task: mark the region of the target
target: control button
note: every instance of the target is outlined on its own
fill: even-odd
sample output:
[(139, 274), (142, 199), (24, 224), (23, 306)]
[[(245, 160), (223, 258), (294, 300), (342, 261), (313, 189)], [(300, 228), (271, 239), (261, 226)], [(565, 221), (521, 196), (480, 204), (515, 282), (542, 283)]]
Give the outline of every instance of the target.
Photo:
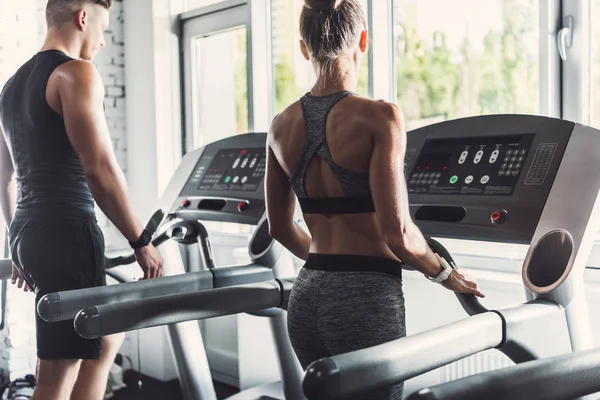
[(525, 159), (525, 157), (523, 156), (521, 156), (517, 159), (519, 160), (517, 161), (522, 163)]
[(408, 183), (411, 185), (415, 185), (416, 181), (414, 180), (412, 180)]
[(515, 165), (515, 164), (512, 163), (508, 165), (508, 169), (513, 169)]
[(241, 183), (246, 183), (248, 179), (247, 176), (245, 176), (241, 179)]
[(410, 178), (414, 180), (418, 178), (419, 178), (419, 174), (417, 173), (416, 173)]
[(506, 169), (508, 165), (507, 163), (503, 163), (500, 167), (502, 169)]
[(458, 180), (459, 179), (458, 176), (455, 175), (451, 177), (449, 181), (451, 184), (455, 184)]
[(251, 162), (249, 167), (251, 168), (255, 168), (254, 167), (257, 161), (257, 158), (254, 158)]
[(504, 164), (505, 163), (509, 163), (511, 159), (511, 157), (507, 156), (503, 159)]
[(241, 168), (245, 168), (248, 163), (249, 159), (247, 158), (245, 159), (244, 160), (241, 165)]
[(465, 184), (467, 184), (467, 185), (473, 182), (474, 177), (471, 175), (470, 175), (465, 178)]
[(439, 182), (438, 178), (437, 180), (436, 178), (433, 182), (433, 185), (437, 185)]
[(522, 164), (518, 163), (516, 164), (515, 165), (515, 169), (519, 170), (522, 166)]
[(484, 175), (481, 179), (481, 181), (480, 179), (481, 184), (486, 184), (488, 183), (490, 178), (489, 177), (488, 175)]
[(515, 163), (516, 161), (517, 163), (518, 157), (514, 156), (511, 158), (511, 162)]
[(181, 207), (186, 208), (190, 206), (191, 204), (191, 202), (187, 199), (182, 202)]
[(500, 152), (498, 151), (500, 150), (494, 150), (491, 155), (489, 161), (490, 164), (492, 164), (496, 162), (498, 158)]
[(442, 173), (438, 173), (434, 176), (437, 176), (435, 177), (439, 179), (442, 175)]
[(237, 168), (241, 160), (240, 158), (237, 158), (232, 166), (233, 169)]
[(520, 154), (522, 156), (524, 156), (527, 152), (527, 150), (523, 149), (521, 149)]
[(233, 183), (237, 183), (239, 180), (239, 176), (237, 176), (233, 178)]
[(501, 170), (498, 172), (498, 176), (504, 176), (505, 174), (505, 170)]
[(483, 156), (484, 152), (481, 150), (477, 152), (474, 159), (474, 163), (477, 164), (480, 162)]
[(231, 181), (231, 177), (229, 176), (227, 176), (224, 181), (225, 183), (229, 183)]
[(237, 208), (239, 212), (242, 212), (248, 209), (248, 203), (244, 202), (239, 202)]
[(460, 164), (464, 164), (468, 156), (468, 151), (464, 151), (461, 155), (458, 162)]
[(511, 156), (513, 154), (513, 150), (511, 149), (510, 149), (506, 152), (506, 156)]
[(504, 211), (495, 211), (490, 215), (490, 219), (493, 224), (498, 225), (502, 223), (506, 220), (506, 212)]

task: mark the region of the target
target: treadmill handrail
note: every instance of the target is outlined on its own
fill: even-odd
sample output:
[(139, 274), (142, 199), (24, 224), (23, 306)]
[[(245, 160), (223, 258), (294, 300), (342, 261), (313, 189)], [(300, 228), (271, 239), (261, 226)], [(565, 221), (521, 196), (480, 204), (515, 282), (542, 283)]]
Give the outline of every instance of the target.
[[(105, 269), (110, 269), (119, 266), (132, 264), (132, 263), (136, 262), (136, 258), (135, 253), (131, 252), (130, 254), (123, 256), (119, 256), (110, 258), (105, 256)], [(157, 247), (169, 239), (165, 231), (161, 233), (151, 241), (151, 242), (154, 247)]]
[(375, 346), (315, 361), (307, 369), (303, 382), (304, 394), (311, 400), (321, 399), (344, 398), (367, 390), (371, 390), (395, 384), (476, 353), (499, 346), (503, 340), (503, 322), (500, 316), (492, 311), (474, 316), (437, 328)]
[(493, 398), (497, 400), (528, 400), (534, 397), (547, 400), (569, 400), (595, 393), (600, 392), (600, 349), (594, 349), (520, 364), (510, 367), (478, 374), (423, 389), (411, 395), (408, 400), (469, 400)]
[[(467, 294), (455, 293), (461, 305), (467, 313), (468, 315), (472, 316), (490, 311), (489, 309), (485, 307), (475, 295)], [(431, 237), (427, 237), (426, 240), (432, 251), (433, 251), (443, 258), (450, 264), (453, 269), (458, 269), (457, 265), (449, 251), (439, 242)]]
[[(41, 318), (48, 322), (57, 322), (74, 318), (80, 310), (88, 307), (116, 302), (128, 301), (160, 296), (186, 293), (213, 288), (215, 284), (214, 273), (210, 270), (163, 277), (151, 280), (143, 280), (112, 285), (52, 293), (46, 295), (40, 299), (37, 305), (37, 311)], [(228, 272), (236, 276), (239, 283), (248, 283), (254, 281), (253, 277), (262, 280), (265, 272), (270, 272), (269, 268), (256, 264), (219, 268), (219, 273)]]
[(149, 298), (95, 306), (80, 311), (75, 318), (74, 323), (75, 328), (79, 335), (85, 338), (94, 338), (122, 332), (188, 321), (261, 310), (277, 307), (284, 307), (295, 278), (288, 278), (222, 288), (205, 290), (197, 292)]

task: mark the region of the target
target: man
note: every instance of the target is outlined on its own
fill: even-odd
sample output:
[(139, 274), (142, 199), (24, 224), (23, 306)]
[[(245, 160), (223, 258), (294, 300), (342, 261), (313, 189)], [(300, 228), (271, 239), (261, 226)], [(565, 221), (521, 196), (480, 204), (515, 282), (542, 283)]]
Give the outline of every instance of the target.
[[(104, 86), (98, 73), (90, 61), (104, 44), (103, 33), (108, 25), (111, 0), (49, 0), (46, 12), (48, 31), (43, 48), (18, 70), (6, 83), (0, 99), (0, 201), (6, 222), (10, 224), (9, 237), (13, 260), (13, 282), (36, 292), (36, 303), (43, 295), (51, 292), (105, 285), (104, 256), (104, 239), (95, 219), (94, 200), (135, 249), (137, 261), (144, 271), (144, 278), (161, 277), (163, 262), (133, 210), (124, 178), (113, 153), (103, 108)], [(50, 324), (37, 317), (38, 381), (33, 400), (103, 400), (109, 370), (123, 339), (123, 334), (96, 340), (84, 340), (75, 333), (72, 321)]]

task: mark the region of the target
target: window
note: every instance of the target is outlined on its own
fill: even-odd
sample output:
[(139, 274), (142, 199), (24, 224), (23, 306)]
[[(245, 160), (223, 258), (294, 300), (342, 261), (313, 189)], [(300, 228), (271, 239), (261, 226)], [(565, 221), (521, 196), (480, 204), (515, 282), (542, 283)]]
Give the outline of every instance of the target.
[[(454, 0), (393, 0), (393, 43), (395, 56), (396, 102), (403, 109), (409, 130), (450, 119), (476, 115), (502, 113), (540, 114), (540, 60), (543, 56), (540, 51), (540, 0)], [(527, 251), (528, 246), (446, 239), (441, 241), (456, 257), (459, 265), (468, 267), (519, 270)]]
[(198, 143), (207, 144), (223, 138), (223, 132), (238, 133), (248, 133), (248, 103), (246, 27), (242, 26), (231, 30), (206, 36), (199, 36), (192, 39), (195, 58), (192, 70), (195, 91), (194, 102), (197, 106), (194, 110), (195, 132), (199, 136)]
[[(303, 0), (271, 0), (272, 28), (272, 49), (275, 98), (275, 113), (278, 113), (297, 100), (305, 93), (310, 90), (316, 79), (311, 63), (305, 60), (301, 53), (299, 45), (300, 36), (299, 29), (299, 18), (304, 2)], [(359, 81), (357, 92), (364, 96), (369, 96), (369, 56), (364, 56), (359, 72)], [(367, 0), (360, 0), (367, 14)]]
[(451, 2), (443, 0), (395, 0), (393, 8), (397, 103), (403, 110), (410, 129), (449, 119), (474, 115), (500, 113), (539, 114), (539, 75), (540, 55), (539, 24), (539, 0), (456, 0)]

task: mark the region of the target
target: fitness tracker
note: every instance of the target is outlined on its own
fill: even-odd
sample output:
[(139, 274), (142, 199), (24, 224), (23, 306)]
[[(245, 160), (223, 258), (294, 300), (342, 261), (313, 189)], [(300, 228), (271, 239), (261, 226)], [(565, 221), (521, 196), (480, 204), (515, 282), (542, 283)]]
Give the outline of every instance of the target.
[(144, 229), (139, 239), (133, 242), (129, 242), (130, 245), (132, 249), (138, 249), (147, 246), (151, 241), (151, 235), (148, 230), (149, 229)]
[(441, 273), (437, 276), (433, 278), (431, 277), (426, 276), (429, 280), (435, 283), (440, 283), (446, 280), (450, 275), (453, 269), (447, 261), (436, 253), (434, 253), (440, 262), (442, 269)]

